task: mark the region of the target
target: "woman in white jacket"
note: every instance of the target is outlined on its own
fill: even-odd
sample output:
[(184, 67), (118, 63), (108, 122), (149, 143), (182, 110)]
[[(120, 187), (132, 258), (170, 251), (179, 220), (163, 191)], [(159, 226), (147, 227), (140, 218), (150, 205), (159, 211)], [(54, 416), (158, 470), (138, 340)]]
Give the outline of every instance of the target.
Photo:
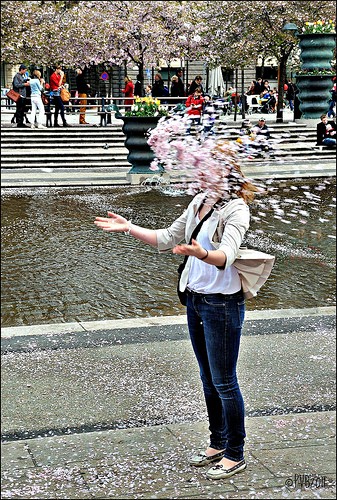
[[(239, 274), (233, 264), (249, 225), (249, 213), (248, 202), (252, 200), (257, 189), (242, 174), (240, 168), (234, 164), (230, 172), (227, 165), (225, 174), (227, 190), (215, 204), (205, 192), (196, 195), (184, 213), (168, 229), (152, 230), (133, 224), (122, 216), (109, 212), (107, 217), (97, 217), (95, 223), (98, 228), (108, 232), (123, 232), (164, 252), (171, 251), (175, 254), (183, 255), (188, 257), (186, 265), (180, 281), (180, 291), (187, 290), (187, 314), (189, 331), (194, 351), (199, 365), (209, 419), (210, 439), (208, 447), (200, 453), (191, 458), (190, 464), (194, 466), (204, 466), (216, 461), (220, 462), (208, 470), (207, 477), (211, 479), (227, 478), (245, 469), (244, 448), (245, 431), (244, 418), (244, 404), (237, 378), (236, 369), (239, 351), (240, 339), (245, 310), (244, 298)], [(190, 242), (191, 235), (198, 223), (205, 219), (196, 238)], [(184, 240), (189, 243), (180, 244)]]

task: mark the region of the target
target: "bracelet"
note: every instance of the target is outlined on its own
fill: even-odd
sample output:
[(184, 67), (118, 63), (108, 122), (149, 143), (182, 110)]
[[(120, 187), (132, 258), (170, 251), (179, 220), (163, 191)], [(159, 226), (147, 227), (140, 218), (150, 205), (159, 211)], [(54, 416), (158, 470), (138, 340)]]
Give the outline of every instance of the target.
[(131, 221), (132, 220), (128, 221), (128, 226), (129, 226), (128, 230), (124, 232), (124, 234), (130, 236), (131, 234), (131, 225), (132, 225)]
[(199, 259), (200, 260), (202, 261), (206, 259), (209, 255), (209, 254), (208, 250), (205, 249), (207, 253), (204, 257)]

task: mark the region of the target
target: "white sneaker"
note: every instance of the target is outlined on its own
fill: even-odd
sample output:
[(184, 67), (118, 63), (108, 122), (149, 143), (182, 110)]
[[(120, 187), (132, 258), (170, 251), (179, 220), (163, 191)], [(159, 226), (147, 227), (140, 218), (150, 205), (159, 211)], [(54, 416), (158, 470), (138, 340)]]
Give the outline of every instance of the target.
[(247, 465), (245, 461), (246, 460), (243, 460), (239, 462), (234, 466), (228, 469), (226, 469), (224, 465), (220, 464), (216, 465), (207, 471), (206, 476), (209, 479), (226, 479), (246, 469)]
[(34, 126), (36, 125), (32, 124), (31, 123), (30, 128), (34, 129), (36, 127)]
[(38, 124), (37, 128), (47, 128), (47, 127), (41, 124)]
[(194, 456), (190, 459), (189, 464), (196, 467), (201, 467), (209, 464), (215, 461), (218, 461), (222, 459), (224, 455), (225, 450), (223, 450), (213, 455), (206, 455), (205, 452), (201, 452)]

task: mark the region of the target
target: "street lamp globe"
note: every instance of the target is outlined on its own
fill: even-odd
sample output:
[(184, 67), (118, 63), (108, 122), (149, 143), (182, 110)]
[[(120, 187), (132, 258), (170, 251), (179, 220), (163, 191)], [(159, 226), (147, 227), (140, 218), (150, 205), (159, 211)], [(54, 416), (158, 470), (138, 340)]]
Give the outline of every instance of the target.
[(298, 28), (296, 24), (292, 23), (287, 23), (283, 26), (282, 31), (284, 32), (288, 32), (294, 35), (296, 35), (298, 32)]

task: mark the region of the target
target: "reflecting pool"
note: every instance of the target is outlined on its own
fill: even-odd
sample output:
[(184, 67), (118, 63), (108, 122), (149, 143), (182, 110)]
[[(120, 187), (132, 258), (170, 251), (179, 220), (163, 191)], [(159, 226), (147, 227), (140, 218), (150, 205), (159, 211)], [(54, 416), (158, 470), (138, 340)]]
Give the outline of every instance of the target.
[[(2, 195), (2, 327), (48, 323), (129, 318), (140, 316), (153, 316), (183, 314), (184, 309), (178, 302), (176, 295), (177, 268), (182, 259), (171, 254), (159, 255), (156, 250), (122, 234), (105, 234), (92, 224), (97, 215), (105, 215), (108, 210), (117, 212), (138, 224), (152, 228), (166, 227), (181, 213), (191, 199), (183, 190), (173, 186), (161, 188), (140, 187), (74, 188), (4, 189)], [(268, 192), (257, 198), (251, 208), (252, 216), (247, 242), (250, 246), (276, 255), (276, 263), (271, 277), (256, 298), (247, 301), (247, 309), (300, 308), (335, 305), (335, 277), (335, 179), (298, 179), (289, 181), (268, 181)]]

